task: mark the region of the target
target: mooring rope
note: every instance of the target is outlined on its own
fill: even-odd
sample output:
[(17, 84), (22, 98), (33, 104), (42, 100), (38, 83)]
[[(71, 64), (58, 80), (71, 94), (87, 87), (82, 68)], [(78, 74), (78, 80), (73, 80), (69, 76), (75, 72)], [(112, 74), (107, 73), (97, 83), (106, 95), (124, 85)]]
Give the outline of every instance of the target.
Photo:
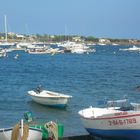
[[(18, 140), (19, 135), (19, 131), (21, 128), (20, 124), (16, 124), (13, 129), (12, 132), (11, 140)], [(21, 136), (21, 140), (27, 140), (29, 132), (29, 128), (28, 125), (24, 124), (23, 127), (23, 136)]]
[(50, 137), (54, 140), (58, 140), (58, 127), (56, 123), (51, 121), (51, 122), (46, 123), (44, 126), (47, 131), (48, 131), (49, 135), (49, 137)]

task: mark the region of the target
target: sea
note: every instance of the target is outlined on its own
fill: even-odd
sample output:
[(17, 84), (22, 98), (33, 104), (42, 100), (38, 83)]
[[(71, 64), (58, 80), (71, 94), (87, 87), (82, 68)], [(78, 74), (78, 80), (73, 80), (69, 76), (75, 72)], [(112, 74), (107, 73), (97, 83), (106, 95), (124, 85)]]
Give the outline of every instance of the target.
[[(47, 123), (49, 121), (56, 121), (64, 125), (64, 136), (81, 135), (88, 134), (84, 128), (81, 122), (79, 117), (78, 112), (79, 111), (90, 106), (96, 107), (100, 107), (105, 99), (112, 100), (128, 98), (132, 101), (136, 102), (140, 102), (140, 92), (135, 88), (140, 85), (140, 52), (135, 52), (121, 51), (118, 49), (133, 47), (126, 45), (121, 45), (115, 46), (109, 45), (101, 46), (95, 45), (90, 47), (96, 48), (96, 53), (84, 54), (73, 54), (69, 53), (50, 55), (51, 54), (37, 55), (29, 54), (23, 51), (14, 51), (8, 53), (8, 57), (0, 58), (0, 128), (10, 127), (13, 126), (20, 121), (20, 119), (24, 118), (24, 113), (28, 111), (32, 112), (34, 120), (38, 123), (43, 124)], [(57, 108), (49, 107), (38, 104), (31, 100), (27, 93), (29, 90), (33, 90), (40, 84), (45, 88), (43, 89), (54, 91), (73, 96), (66, 108)], [(18, 59), (14, 59), (14, 56), (18, 53), (19, 56)]]

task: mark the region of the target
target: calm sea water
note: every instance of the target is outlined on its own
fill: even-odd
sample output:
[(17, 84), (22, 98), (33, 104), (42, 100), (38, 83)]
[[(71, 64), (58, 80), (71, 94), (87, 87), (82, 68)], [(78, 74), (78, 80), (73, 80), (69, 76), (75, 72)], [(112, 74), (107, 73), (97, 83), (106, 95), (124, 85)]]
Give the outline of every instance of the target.
[[(119, 51), (119, 48), (125, 48), (130, 46), (96, 46), (96, 53), (86, 55), (86, 54), (79, 55), (77, 54), (57, 54), (52, 56), (50, 55), (32, 55), (21, 51), (9, 53), (7, 58), (1, 58), (0, 61), (0, 128), (13, 126), (21, 119), (26, 111), (32, 111), (35, 121), (40, 123), (44, 123), (52, 120), (60, 122), (64, 125), (64, 136), (71, 135), (87, 134), (80, 121), (78, 114), (77, 114), (79, 110), (86, 108), (90, 106), (100, 106), (99, 101), (106, 99), (104, 98), (113, 99), (120, 99), (126, 96), (133, 101), (140, 102), (140, 92), (136, 91), (135, 88), (136, 86), (140, 85), (140, 53), (136, 52), (125, 52)], [(66, 94), (72, 95), (73, 97), (65, 109), (60, 109), (52, 108), (40, 105), (32, 101), (30, 97), (27, 95), (27, 91), (35, 88), (38, 84), (42, 84), (44, 88), (49, 90), (56, 91)], [(19, 58), (16, 61), (14, 58), (17, 52), (19, 54)]]

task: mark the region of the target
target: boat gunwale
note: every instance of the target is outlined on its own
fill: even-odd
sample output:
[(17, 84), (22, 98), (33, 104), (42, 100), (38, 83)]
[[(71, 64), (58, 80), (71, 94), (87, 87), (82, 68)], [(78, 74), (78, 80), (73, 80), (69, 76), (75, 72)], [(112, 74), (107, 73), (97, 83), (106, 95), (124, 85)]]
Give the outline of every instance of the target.
[(38, 95), (35, 91), (31, 90), (33, 91), (28, 91), (28, 94), (33, 97), (47, 98), (62, 98), (66, 99), (71, 98), (73, 97), (69, 95), (65, 95), (60, 93), (59, 95), (59, 93), (50, 91), (44, 90), (46, 93), (46, 95), (49, 94), (47, 95), (51, 94), (49, 95), (51, 96), (45, 96), (45, 94), (42, 94), (38, 93)]
[(81, 118), (83, 118), (89, 120), (103, 120), (110, 119), (123, 118), (135, 117), (140, 116), (140, 113), (138, 114), (124, 115), (117, 116), (109, 117), (103, 117), (97, 118), (99, 117), (95, 118), (93, 117), (95, 116), (87, 117), (82, 116), (84, 115), (79, 114)]
[[(1, 127), (0, 132), (11, 131), (13, 130), (13, 127), (9, 127), (11, 128), (2, 128)], [(29, 130), (35, 130), (41, 132), (42, 132), (42, 130), (38, 128), (29, 127)], [(20, 128), (21, 128), (21, 127), (20, 126)]]

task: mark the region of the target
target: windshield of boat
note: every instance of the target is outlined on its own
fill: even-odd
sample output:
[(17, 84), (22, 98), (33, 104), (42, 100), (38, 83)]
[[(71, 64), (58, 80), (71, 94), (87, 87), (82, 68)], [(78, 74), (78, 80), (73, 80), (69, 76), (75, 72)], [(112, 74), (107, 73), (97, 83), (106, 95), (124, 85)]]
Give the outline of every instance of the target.
[(36, 89), (36, 93), (38, 93), (42, 92), (43, 88), (42, 85), (38, 85), (38, 87)]
[(119, 100), (107, 101), (107, 106), (108, 108), (113, 107), (118, 109), (122, 111), (134, 110), (134, 106), (132, 106), (128, 99), (122, 99), (124, 100)]

